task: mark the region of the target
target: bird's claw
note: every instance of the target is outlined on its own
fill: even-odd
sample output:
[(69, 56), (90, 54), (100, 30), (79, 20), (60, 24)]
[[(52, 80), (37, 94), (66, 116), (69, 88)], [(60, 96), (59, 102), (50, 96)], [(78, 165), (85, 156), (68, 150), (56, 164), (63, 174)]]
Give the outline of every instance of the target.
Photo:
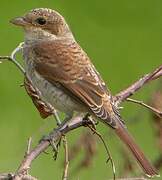
[(92, 128), (96, 130), (96, 125), (99, 123), (96, 121), (94, 121), (94, 118), (93, 120), (90, 114), (85, 114), (87, 115), (83, 118), (83, 122), (84, 126), (90, 126), (88, 125), (92, 126)]
[(53, 137), (50, 135), (46, 135), (44, 136), (43, 136), (39, 142), (40, 143), (43, 141), (49, 141), (50, 144), (54, 153), (54, 157), (53, 155), (55, 161), (57, 158), (58, 151), (58, 147), (53, 140)]
[(39, 142), (41, 143), (43, 141), (49, 141), (50, 144), (52, 148), (54, 154), (53, 155), (54, 160), (58, 159), (57, 158), (57, 154), (58, 156), (59, 149), (61, 142), (61, 137), (57, 144), (54, 142), (53, 137), (52, 135), (45, 135), (47, 136), (43, 136)]

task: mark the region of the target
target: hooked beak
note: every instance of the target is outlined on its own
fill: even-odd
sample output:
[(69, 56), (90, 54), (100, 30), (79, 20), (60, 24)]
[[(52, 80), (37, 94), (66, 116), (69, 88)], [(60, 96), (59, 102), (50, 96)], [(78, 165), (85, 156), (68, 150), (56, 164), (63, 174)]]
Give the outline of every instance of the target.
[(11, 20), (10, 19), (10, 23), (11, 23), (18, 26), (25, 26), (30, 24), (24, 19), (26, 18), (23, 17), (19, 17), (15, 18)]

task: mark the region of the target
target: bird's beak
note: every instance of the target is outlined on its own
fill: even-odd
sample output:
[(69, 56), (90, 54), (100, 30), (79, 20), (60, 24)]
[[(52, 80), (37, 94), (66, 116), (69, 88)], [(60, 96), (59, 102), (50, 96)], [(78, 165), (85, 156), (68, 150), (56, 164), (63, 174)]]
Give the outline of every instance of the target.
[(23, 17), (19, 17), (15, 18), (11, 20), (10, 19), (10, 23), (11, 23), (18, 26), (25, 26), (30, 24), (24, 19), (26, 18)]

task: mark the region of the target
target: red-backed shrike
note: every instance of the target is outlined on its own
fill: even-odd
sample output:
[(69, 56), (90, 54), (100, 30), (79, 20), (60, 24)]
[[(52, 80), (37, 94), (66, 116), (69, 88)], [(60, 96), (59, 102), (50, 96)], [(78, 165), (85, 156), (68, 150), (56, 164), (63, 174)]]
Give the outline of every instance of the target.
[(57, 12), (53, 10), (45, 8), (39, 8), (30, 11), (24, 16), (13, 19), (12, 23), (23, 28), (25, 31), (25, 41), (23, 53), (25, 64), (25, 68), (27, 75), (31, 80), (33, 85), (40, 90), (42, 100), (49, 103), (57, 109), (65, 113), (68, 118), (72, 118), (73, 112), (87, 112), (97, 118), (104, 123), (111, 127), (120, 138), (127, 146), (130, 150), (147, 175), (152, 176), (157, 175), (157, 172), (147, 159), (129, 134), (122, 120), (114, 103), (110, 92), (107, 88), (104, 82), (87, 55), (76, 41), (72, 33), (63, 16), (62, 16)]

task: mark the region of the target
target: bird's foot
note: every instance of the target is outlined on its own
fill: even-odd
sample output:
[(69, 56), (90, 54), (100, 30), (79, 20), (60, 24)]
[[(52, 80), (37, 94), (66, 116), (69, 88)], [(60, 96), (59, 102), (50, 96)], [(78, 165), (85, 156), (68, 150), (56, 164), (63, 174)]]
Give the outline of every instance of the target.
[(55, 161), (56, 160), (59, 152), (59, 146), (60, 148), (62, 138), (61, 137), (57, 143), (52, 139), (54, 139), (53, 135), (49, 134), (50, 135), (44, 135), (39, 142), (45, 141), (49, 141), (50, 144), (52, 148), (53, 153), (53, 157)]
[(83, 119), (83, 123), (85, 127), (87, 126), (91, 126), (92, 128), (96, 130), (96, 126), (98, 123), (98, 121), (94, 120), (90, 114), (88, 112)]
[(59, 126), (59, 128), (61, 128), (65, 126), (67, 126), (68, 122), (70, 122), (71, 118), (72, 120), (73, 115), (66, 115), (66, 116)]

